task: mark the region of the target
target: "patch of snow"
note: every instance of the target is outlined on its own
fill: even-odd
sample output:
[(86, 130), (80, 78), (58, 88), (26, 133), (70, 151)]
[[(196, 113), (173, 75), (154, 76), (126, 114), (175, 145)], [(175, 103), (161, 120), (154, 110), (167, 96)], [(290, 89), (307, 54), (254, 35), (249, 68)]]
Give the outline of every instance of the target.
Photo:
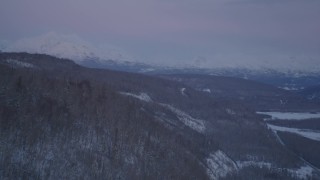
[(6, 62), (14, 66), (16, 66), (24, 68), (35, 68), (35, 66), (33, 64), (24, 62), (17, 60), (11, 59), (7, 59)]
[(118, 92), (121, 94), (126, 96), (130, 96), (138, 99), (142, 101), (148, 102), (152, 102), (152, 100), (148, 94), (144, 93), (143, 92), (138, 95), (132, 93), (126, 92)]
[(285, 100), (280, 100), (280, 104), (283, 105), (287, 103), (287, 101)]
[(207, 88), (202, 90), (204, 92), (211, 93), (211, 90)]
[[(192, 117), (186, 113), (170, 105), (161, 103), (157, 103), (160, 105), (168, 109), (173, 112), (182, 123), (194, 130), (200, 133), (203, 133), (205, 130), (205, 124), (203, 120), (197, 119)], [(119, 94), (136, 98), (142, 101), (149, 102), (153, 102), (153, 101), (149, 95), (143, 92), (139, 94), (139, 95), (127, 92), (119, 92)]]
[(203, 133), (205, 130), (205, 124), (203, 120), (197, 119), (192, 117), (186, 113), (170, 105), (166, 104), (159, 104), (167, 108), (177, 115), (178, 119), (187, 126), (196, 131), (200, 133)]
[(285, 112), (257, 112), (257, 114), (260, 114), (267, 115), (271, 116), (273, 120), (301, 120), (315, 118), (320, 118), (320, 113), (303, 113)]
[(305, 166), (303, 166), (298, 169), (288, 169), (288, 172), (297, 177), (301, 179), (310, 179), (311, 176), (312, 178), (313, 168), (307, 165)]
[(207, 169), (207, 173), (211, 180), (217, 180), (221, 178), (226, 176), (229, 172), (230, 173), (234, 172), (238, 170), (237, 165), (223, 152), (219, 150), (214, 153), (211, 153), (207, 159), (206, 158)]
[[(303, 166), (299, 167), (301, 168), (295, 169), (282, 168), (278, 168), (274, 169), (277, 170), (280, 172), (283, 170), (285, 170), (293, 176), (298, 178), (301, 179), (310, 179), (311, 176), (312, 178), (312, 174), (314, 170), (311, 166), (307, 165)], [(248, 167), (254, 167), (265, 168), (269, 169), (274, 168), (270, 162), (258, 161), (236, 161), (237, 167), (240, 169)]]
[(246, 167), (250, 167), (252, 166), (262, 168), (266, 168), (270, 169), (272, 166), (273, 165), (269, 162), (257, 161), (236, 161), (237, 167), (241, 169)]
[(284, 86), (286, 87), (279, 87), (279, 88), (290, 91), (295, 91), (300, 89), (293, 87), (288, 87)]
[(157, 70), (154, 68), (144, 68), (146, 69), (142, 69), (138, 72), (144, 73), (151, 72)]
[(226, 109), (226, 112), (230, 115), (235, 115), (236, 114), (235, 111), (234, 111), (230, 109)]
[(267, 124), (268, 127), (273, 130), (276, 131), (288, 132), (297, 134), (299, 135), (313, 140), (320, 141), (320, 131), (311, 130), (303, 129), (291, 128), (278, 126)]
[(187, 96), (185, 93), (186, 88), (181, 88), (180, 90), (182, 95)]

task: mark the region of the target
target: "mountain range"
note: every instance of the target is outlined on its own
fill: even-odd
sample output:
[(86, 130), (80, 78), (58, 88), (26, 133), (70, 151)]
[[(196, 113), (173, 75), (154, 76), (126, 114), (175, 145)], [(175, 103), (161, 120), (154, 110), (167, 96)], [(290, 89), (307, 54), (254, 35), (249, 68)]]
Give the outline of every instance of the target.
[(110, 45), (97, 47), (75, 35), (63, 35), (53, 32), (36, 37), (22, 39), (12, 43), (10, 43), (3, 41), (0, 46), (0, 50), (7, 52), (24, 52), (46, 54), (61, 58), (65, 58), (74, 60), (77, 63), (88, 67), (109, 69), (150, 74), (171, 74), (175, 73), (186, 74), (200, 74), (224, 76), (235, 77), (253, 80), (273, 85), (283, 89), (297, 91), (311, 86), (320, 85), (320, 68), (314, 67), (313, 69), (305, 70), (290, 68), (290, 64), (288, 64), (288, 68), (281, 69), (268, 67), (253, 68), (250, 64), (242, 66), (242, 68), (233, 68), (208, 66), (204, 64), (204, 60), (197, 58), (194, 63), (186, 63), (182, 66), (169, 66), (165, 64), (151, 64), (147, 62), (140, 61), (139, 59), (129, 55), (123, 50)]

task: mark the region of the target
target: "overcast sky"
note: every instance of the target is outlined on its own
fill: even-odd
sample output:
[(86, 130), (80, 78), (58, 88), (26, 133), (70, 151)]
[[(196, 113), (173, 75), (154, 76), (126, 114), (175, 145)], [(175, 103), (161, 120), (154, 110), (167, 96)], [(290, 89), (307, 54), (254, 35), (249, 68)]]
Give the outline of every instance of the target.
[(122, 48), (137, 57), (145, 61), (156, 62), (168, 62), (185, 63), (197, 60), (212, 64), (224, 64), (241, 65), (242, 63), (265, 64), (269, 63), (282, 65), (288, 63), (294, 63), (298, 66), (313, 67), (320, 64), (320, 0), (314, 0), (24, 0), (0, 0), (0, 38), (11, 41), (26, 37), (36, 36), (51, 31), (64, 34), (75, 34), (94, 43), (108, 43)]

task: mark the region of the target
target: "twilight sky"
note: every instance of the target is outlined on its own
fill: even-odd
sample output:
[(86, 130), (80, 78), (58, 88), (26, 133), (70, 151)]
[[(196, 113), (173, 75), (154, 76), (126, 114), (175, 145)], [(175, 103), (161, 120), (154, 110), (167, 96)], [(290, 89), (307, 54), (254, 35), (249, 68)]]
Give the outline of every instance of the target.
[(139, 60), (150, 62), (177, 64), (184, 64), (196, 62), (201, 62), (205, 66), (239, 66), (249, 64), (253, 66), (285, 66), (289, 64), (295, 68), (320, 68), (320, 0), (314, 0), (133, 0), (29, 0), (25, 1), (17, 0), (0, 0), (0, 39), (4, 40), (13, 41), (23, 38), (36, 36), (52, 31), (62, 34), (74, 34), (94, 44), (108, 43), (120, 48)]

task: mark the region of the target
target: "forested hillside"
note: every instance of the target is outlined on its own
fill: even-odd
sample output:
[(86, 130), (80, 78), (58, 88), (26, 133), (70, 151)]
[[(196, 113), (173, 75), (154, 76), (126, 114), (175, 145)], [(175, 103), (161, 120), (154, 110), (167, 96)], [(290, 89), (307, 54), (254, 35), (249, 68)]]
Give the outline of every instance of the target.
[(86, 68), (76, 65), (72, 61), (44, 55), (20, 53), (0, 53), (0, 179), (161, 179), (292, 179), (318, 177), (316, 169), (306, 173), (298, 171), (307, 165), (294, 154), (280, 144), (262, 119), (252, 110), (239, 102), (221, 99), (215, 99), (202, 92), (182, 83), (144, 75)]

